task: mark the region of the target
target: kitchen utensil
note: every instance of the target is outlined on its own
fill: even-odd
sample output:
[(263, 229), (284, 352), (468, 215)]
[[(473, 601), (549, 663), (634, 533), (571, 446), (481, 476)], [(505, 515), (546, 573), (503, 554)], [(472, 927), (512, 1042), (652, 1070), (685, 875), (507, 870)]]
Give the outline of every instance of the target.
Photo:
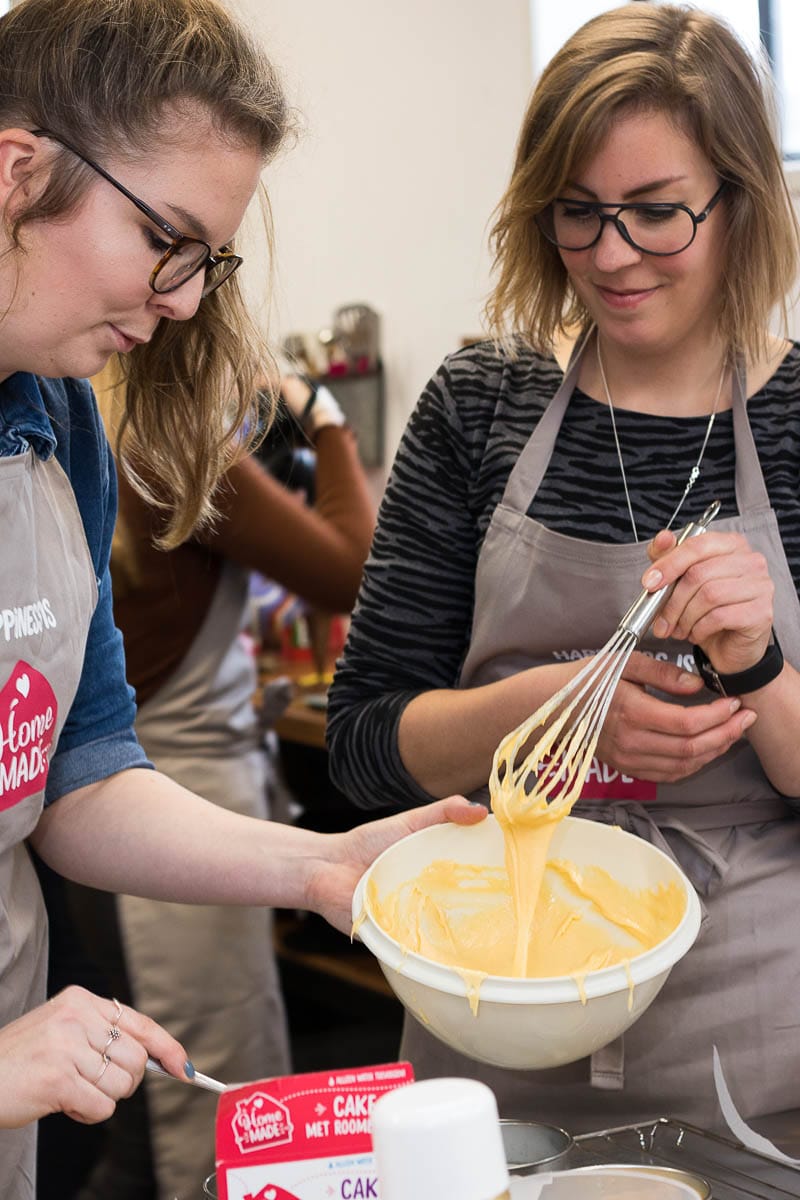
[(339, 307), (334, 314), (333, 334), (344, 350), (350, 363), (356, 364), (362, 362), (371, 368), (375, 366), (379, 358), (380, 342), (380, 319), (378, 313), (367, 304), (354, 303)]
[(676, 1170), (610, 1164), (582, 1168), (538, 1176), (534, 1179), (520, 1181), (512, 1190), (513, 1200), (708, 1200), (711, 1194), (705, 1181)]
[(553, 1169), (553, 1163), (567, 1154), (573, 1145), (573, 1138), (563, 1129), (537, 1122), (505, 1119), (500, 1119), (500, 1127), (509, 1171), (515, 1175), (525, 1175)]
[[(677, 1168), (708, 1181), (714, 1200), (786, 1200), (800, 1196), (800, 1171), (747, 1149), (735, 1141), (672, 1118), (662, 1117), (650, 1121), (579, 1135), (567, 1161), (570, 1167), (603, 1162)], [(784, 1138), (788, 1130), (796, 1130), (800, 1110), (763, 1120), (760, 1127), (779, 1129)]]
[[(628, 659), (670, 594), (671, 585), (654, 592), (643, 591), (621, 619), (613, 635), (583, 669), (564, 687), (503, 739), (495, 753), (490, 780), (490, 791), (494, 811), (504, 811), (510, 801), (516, 810), (526, 801), (529, 808), (546, 800), (555, 819), (559, 811), (568, 812), (579, 795), (592, 760), (602, 727)], [(698, 521), (687, 524), (677, 536), (678, 544), (705, 531), (719, 511), (720, 503), (716, 501), (707, 508)], [(520, 754), (534, 732), (549, 721), (549, 725), (531, 750), (518, 762)], [(552, 763), (552, 769), (541, 771), (542, 762)]]
[(613, 1163), (608, 1163), (569, 1169), (561, 1174), (574, 1178), (580, 1184), (581, 1179), (591, 1179), (603, 1175), (619, 1180), (635, 1177), (644, 1179), (644, 1189), (648, 1198), (657, 1196), (652, 1188), (660, 1180), (684, 1189), (693, 1200), (710, 1200), (711, 1190), (709, 1183), (699, 1176), (676, 1167)]
[(470, 1058), (496, 1066), (517, 1069), (556, 1067), (582, 1058), (610, 1042), (636, 1021), (657, 995), (674, 964), (690, 949), (700, 928), (700, 906), (696, 892), (678, 864), (648, 842), (617, 827), (570, 816), (559, 821), (551, 843), (551, 856), (572, 861), (578, 869), (598, 867), (633, 891), (678, 885), (685, 900), (685, 913), (675, 929), (657, 945), (622, 964), (587, 972), (581, 984), (572, 976), (529, 978), (488, 975), (480, 984), (476, 1015), (470, 1009), (467, 981), (457, 971), (403, 947), (380, 926), (373, 913), (371, 896), (380, 904), (402, 884), (417, 877), (431, 862), (445, 860), (495, 869), (504, 867), (504, 838), (496, 818), (491, 815), (475, 826), (437, 825), (402, 838), (377, 858), (356, 886), (352, 911), (359, 938), (378, 960), (390, 986), (407, 1009), (432, 1034)]
[[(191, 1080), (188, 1076), (183, 1080), (176, 1080), (180, 1082), (184, 1082), (196, 1085), (207, 1090), (218, 1093), (224, 1092), (228, 1085), (196, 1071)], [(146, 1068), (153, 1072), (174, 1080), (177, 1079), (171, 1073), (167, 1072), (159, 1062), (151, 1057), (147, 1057)]]

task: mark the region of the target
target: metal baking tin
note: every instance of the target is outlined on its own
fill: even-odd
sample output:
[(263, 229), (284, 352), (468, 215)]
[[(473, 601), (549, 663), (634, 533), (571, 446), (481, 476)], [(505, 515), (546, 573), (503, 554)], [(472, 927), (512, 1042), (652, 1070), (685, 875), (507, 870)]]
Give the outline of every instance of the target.
[(662, 1179), (681, 1184), (692, 1191), (699, 1200), (710, 1200), (712, 1193), (709, 1183), (699, 1176), (679, 1168), (658, 1166), (651, 1166), (626, 1163), (606, 1162), (582, 1167), (573, 1167), (568, 1169), (569, 1175), (595, 1175), (612, 1172), (624, 1175), (631, 1174), (652, 1176), (656, 1179)]

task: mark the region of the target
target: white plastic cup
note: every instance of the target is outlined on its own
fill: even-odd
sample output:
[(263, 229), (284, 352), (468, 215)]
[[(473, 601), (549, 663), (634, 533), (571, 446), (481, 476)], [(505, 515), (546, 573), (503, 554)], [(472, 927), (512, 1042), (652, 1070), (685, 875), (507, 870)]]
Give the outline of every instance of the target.
[(385, 1094), (375, 1103), (371, 1116), (373, 1145), (381, 1200), (495, 1200), (508, 1191), (509, 1177), (495, 1096), (489, 1087), (475, 1080), (458, 1078), (440, 1078), (410, 1084)]

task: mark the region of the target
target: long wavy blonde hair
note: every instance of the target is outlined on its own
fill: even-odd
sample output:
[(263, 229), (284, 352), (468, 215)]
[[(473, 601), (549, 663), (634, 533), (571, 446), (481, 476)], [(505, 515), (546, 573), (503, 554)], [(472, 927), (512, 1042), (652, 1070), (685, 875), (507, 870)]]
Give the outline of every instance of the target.
[(786, 298), (795, 283), (798, 259), (798, 226), (782, 167), (771, 85), (763, 65), (752, 57), (725, 22), (690, 7), (635, 3), (609, 11), (585, 24), (551, 60), (534, 91), (523, 122), (510, 184), (496, 211), (492, 237), (497, 283), (485, 309), (493, 337), (513, 354), (520, 338), (542, 352), (550, 352), (561, 337), (585, 327), (590, 317), (572, 288), (559, 252), (541, 233), (534, 218), (560, 193), (568, 179), (598, 150), (616, 117), (629, 111), (662, 111), (694, 140), (727, 186), (724, 195), (727, 230), (727, 250), (720, 302), (720, 329), (726, 343), (756, 357), (765, 349), (769, 316), (777, 306), (786, 322)]
[[(0, 121), (3, 127), (46, 128), (95, 160), (142, 155), (161, 141), (165, 113), (203, 112), (219, 135), (234, 145), (254, 148), (266, 161), (276, 152), (293, 123), (279, 78), (264, 52), (217, 0), (25, 0), (0, 20)], [(119, 433), (119, 461), (146, 499), (167, 513), (162, 545), (172, 548), (213, 515), (211, 492), (235, 453), (253, 439), (264, 424), (256, 382), (275, 375), (265, 340), (249, 316), (234, 277), (203, 300), (195, 317), (185, 322), (162, 320), (149, 344), (139, 346), (125, 359), (126, 409)], [(26, 223), (56, 219), (75, 209), (96, 175), (66, 150), (56, 151), (47, 187), (7, 228), (13, 245), (20, 248), (19, 231)], [(271, 251), (271, 222), (266, 204), (267, 240)]]

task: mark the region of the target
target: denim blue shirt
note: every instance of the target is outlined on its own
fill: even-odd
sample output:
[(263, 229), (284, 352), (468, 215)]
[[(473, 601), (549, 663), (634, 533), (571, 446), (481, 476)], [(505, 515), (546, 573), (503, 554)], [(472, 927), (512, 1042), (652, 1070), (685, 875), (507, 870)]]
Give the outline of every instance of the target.
[(115, 467), (90, 385), (85, 381), (70, 379), (53, 380), (18, 372), (0, 383), (0, 456), (20, 455), (30, 448), (44, 461), (54, 455), (72, 484), (81, 516), (98, 583), (98, 602), (90, 626), (80, 682), (51, 762), (44, 801), (48, 804), (60, 796), (126, 768), (150, 766), (132, 728), (135, 714), (134, 692), (126, 682), (122, 636), (114, 624), (109, 560), (117, 503)]

